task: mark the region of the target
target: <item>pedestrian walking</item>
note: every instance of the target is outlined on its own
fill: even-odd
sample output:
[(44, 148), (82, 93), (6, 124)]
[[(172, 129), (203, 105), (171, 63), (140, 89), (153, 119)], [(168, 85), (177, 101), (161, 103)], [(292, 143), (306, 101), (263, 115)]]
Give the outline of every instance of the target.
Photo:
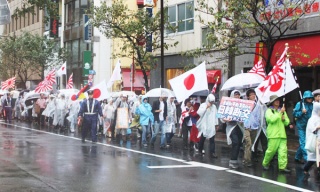
[(87, 131), (90, 130), (91, 132), (91, 141), (93, 142), (97, 142), (97, 132), (98, 114), (101, 118), (103, 115), (100, 103), (95, 99), (93, 99), (93, 90), (89, 90), (88, 92), (87, 90), (88, 96), (89, 98), (84, 100), (81, 104), (80, 109), (78, 116), (79, 118), (83, 118), (82, 133), (82, 142), (85, 142), (86, 134), (87, 136)]
[(48, 125), (51, 126), (52, 126), (54, 114), (56, 109), (55, 100), (54, 102), (55, 96), (56, 95), (50, 94), (49, 97), (48, 101), (47, 99), (47, 104), (45, 109), (42, 114), (43, 115), (48, 119), (47, 122), (48, 120)]
[(37, 121), (38, 125), (43, 125), (44, 123), (45, 116), (42, 114), (46, 107), (47, 102), (46, 101), (45, 95), (44, 93), (40, 93), (40, 97), (38, 100), (37, 98), (36, 105), (38, 105), (40, 109), (39, 113), (37, 113)]
[(103, 111), (103, 122), (104, 120), (103, 127), (103, 133), (106, 137), (110, 137), (114, 138), (115, 128), (115, 127), (111, 125), (113, 125), (114, 119), (115, 108), (113, 104), (113, 100), (114, 99), (110, 98), (106, 101), (109, 102), (104, 106)]
[(169, 99), (169, 100), (167, 103), (167, 115), (166, 119), (165, 124), (166, 133), (167, 147), (170, 147), (172, 143), (172, 139), (176, 132), (176, 121), (177, 123), (176, 116), (176, 106), (174, 102), (174, 96), (170, 96)]
[(69, 114), (67, 118), (67, 119), (70, 123), (70, 132), (73, 133), (75, 132), (76, 127), (77, 123), (77, 119), (80, 108), (80, 101), (78, 100), (74, 100), (76, 101), (69, 101), (71, 102), (69, 108)]
[(311, 116), (313, 108), (313, 96), (311, 91), (305, 91), (303, 95), (303, 99), (297, 103), (293, 111), (293, 115), (295, 119), (298, 132), (299, 140), (299, 147), (296, 152), (295, 158), (295, 162), (303, 164), (307, 161), (307, 153), (305, 149), (306, 129), (307, 124), (308, 120)]
[(160, 130), (161, 132), (160, 149), (165, 149), (165, 144), (166, 132), (164, 129), (164, 123), (167, 116), (167, 104), (164, 98), (165, 97), (159, 97), (159, 99), (158, 100), (153, 102), (152, 109), (152, 110), (154, 117), (155, 120), (153, 132), (152, 131), (151, 147), (153, 147), (156, 140), (156, 137)]
[(287, 168), (288, 159), (287, 138), (285, 127), (289, 125), (290, 121), (285, 110), (285, 106), (280, 107), (280, 98), (276, 95), (272, 95), (268, 104), (270, 106), (267, 110), (265, 114), (267, 125), (268, 145), (262, 164), (264, 170), (269, 170), (270, 162), (273, 158), (276, 152), (278, 152), (278, 167), (280, 172), (289, 173), (292, 171)]
[[(311, 168), (316, 162), (316, 147), (317, 139), (320, 138), (320, 130), (319, 132), (320, 126), (320, 103), (317, 102), (313, 104), (313, 109), (312, 114), (308, 121), (306, 129), (306, 146), (305, 146), (307, 153), (307, 161), (305, 165), (304, 166), (304, 171), (305, 177), (309, 177), (309, 171)], [(320, 170), (318, 167), (318, 176), (320, 176)]]
[(6, 97), (3, 101), (3, 102), (2, 106), (4, 107), (5, 117), (5, 122), (7, 122), (11, 123), (12, 119), (12, 112), (14, 105), (13, 101), (12, 100), (11, 95), (12, 94), (8, 93), (7, 92)]
[(205, 102), (201, 104), (197, 112), (200, 117), (200, 118), (197, 123), (197, 128), (199, 129), (199, 133), (198, 138), (201, 134), (201, 136), (199, 144), (199, 149), (198, 153), (203, 154), (204, 145), (206, 138), (209, 138), (210, 144), (210, 157), (216, 158), (218, 157), (215, 153), (215, 142), (214, 137), (215, 139), (216, 130), (218, 127), (217, 109), (215, 105), (214, 104), (215, 100), (215, 96), (213, 94), (209, 94)]
[[(220, 120), (224, 123), (226, 123), (226, 127), (227, 143), (228, 145), (232, 145), (230, 158), (229, 163), (229, 167), (235, 169), (236, 169), (239, 167), (238, 158), (240, 152), (240, 148), (242, 144), (243, 139), (243, 135), (244, 131), (243, 123), (235, 121), (230, 120), (225, 118)], [(230, 95), (231, 98), (235, 98), (240, 99), (240, 91), (236, 90), (233, 90)]]
[(148, 103), (148, 99), (146, 96), (142, 96), (142, 102), (136, 109), (135, 114), (139, 115), (140, 117), (140, 121), (139, 119), (140, 124), (142, 127), (142, 143), (144, 147), (147, 147), (147, 134), (149, 134), (151, 130), (151, 128), (154, 124), (154, 117), (152, 112), (152, 108), (150, 104)]
[[(132, 118), (131, 114), (131, 110), (127, 101), (128, 96), (126, 95), (122, 95), (116, 100), (115, 105), (115, 122), (114, 120), (116, 136), (120, 141), (120, 136), (122, 136), (123, 143), (127, 141), (127, 129), (129, 128), (129, 124), (131, 123)], [(122, 117), (124, 116), (122, 115), (120, 109), (126, 111), (127, 115), (126, 117)], [(121, 121), (124, 126), (120, 126), (119, 122), (120, 123)], [(121, 119), (121, 118), (125, 118), (126, 119)], [(124, 128), (125, 127), (127, 128)]]
[(53, 124), (56, 128), (60, 128), (64, 127), (64, 123), (65, 117), (67, 113), (67, 102), (64, 94), (60, 94), (60, 96), (54, 100), (55, 106), (55, 110)]

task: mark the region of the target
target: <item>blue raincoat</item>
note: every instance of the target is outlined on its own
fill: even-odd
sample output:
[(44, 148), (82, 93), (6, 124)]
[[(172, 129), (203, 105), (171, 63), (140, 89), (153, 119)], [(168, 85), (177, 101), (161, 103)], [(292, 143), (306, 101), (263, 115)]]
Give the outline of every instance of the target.
[(140, 115), (140, 119), (139, 121), (141, 125), (149, 125), (149, 121), (150, 122), (152, 126), (154, 123), (154, 117), (152, 112), (152, 108), (150, 104), (146, 102), (144, 102), (144, 99), (148, 98), (145, 96), (142, 97), (142, 102), (136, 109), (135, 113), (138, 115)]
[[(295, 158), (297, 160), (301, 160), (302, 156), (305, 162), (306, 160), (307, 162), (307, 153), (305, 149), (306, 133), (306, 128), (308, 121), (311, 116), (313, 108), (313, 103), (311, 102), (306, 102), (306, 99), (309, 98), (313, 98), (312, 92), (310, 91), (305, 91), (303, 95), (303, 97), (302, 101), (297, 103), (293, 111), (293, 115), (296, 121), (296, 126), (298, 131), (299, 139), (299, 147), (296, 153)], [(307, 112), (305, 113), (302, 112), (304, 106)]]

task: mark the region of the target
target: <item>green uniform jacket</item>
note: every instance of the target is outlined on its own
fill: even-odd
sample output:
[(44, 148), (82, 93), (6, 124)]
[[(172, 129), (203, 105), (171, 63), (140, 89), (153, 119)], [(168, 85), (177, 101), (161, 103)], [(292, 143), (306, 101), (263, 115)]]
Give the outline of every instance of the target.
[(285, 119), (286, 120), (282, 121), (282, 114), (278, 111), (276, 109), (268, 108), (265, 114), (266, 121), (268, 126), (267, 127), (267, 138), (287, 138), (286, 134), (285, 127), (289, 125), (290, 121), (285, 111), (285, 114), (284, 112)]

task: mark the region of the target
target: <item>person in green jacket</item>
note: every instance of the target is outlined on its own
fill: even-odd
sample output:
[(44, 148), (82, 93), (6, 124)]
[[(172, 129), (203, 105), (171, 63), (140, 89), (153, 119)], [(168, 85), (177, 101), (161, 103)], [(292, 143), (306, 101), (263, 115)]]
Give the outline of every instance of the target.
[(276, 95), (271, 95), (270, 98), (269, 107), (266, 111), (265, 116), (267, 124), (267, 130), (268, 146), (262, 163), (264, 171), (269, 169), (270, 162), (273, 158), (276, 152), (278, 152), (278, 166), (280, 172), (289, 173), (292, 171), (287, 168), (288, 159), (287, 155), (288, 151), (287, 146), (287, 138), (286, 134), (285, 127), (289, 125), (290, 121), (285, 110), (284, 104), (280, 109), (280, 98)]

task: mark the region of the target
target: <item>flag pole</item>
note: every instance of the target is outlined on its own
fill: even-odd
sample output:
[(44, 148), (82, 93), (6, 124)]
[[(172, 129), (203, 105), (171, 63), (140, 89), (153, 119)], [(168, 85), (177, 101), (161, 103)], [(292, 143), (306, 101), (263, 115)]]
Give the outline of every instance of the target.
[[(286, 83), (286, 63), (289, 57), (288, 52), (287, 50), (286, 55), (286, 60), (284, 68), (284, 81), (283, 79), (284, 85), (284, 90), (283, 88), (284, 93), (283, 96), (284, 94), (283, 101), (283, 107), (285, 104), (285, 95), (286, 91), (285, 93)], [(289, 43), (285, 43), (285, 49), (289, 50), (288, 49), (289, 45), (287, 44)]]

